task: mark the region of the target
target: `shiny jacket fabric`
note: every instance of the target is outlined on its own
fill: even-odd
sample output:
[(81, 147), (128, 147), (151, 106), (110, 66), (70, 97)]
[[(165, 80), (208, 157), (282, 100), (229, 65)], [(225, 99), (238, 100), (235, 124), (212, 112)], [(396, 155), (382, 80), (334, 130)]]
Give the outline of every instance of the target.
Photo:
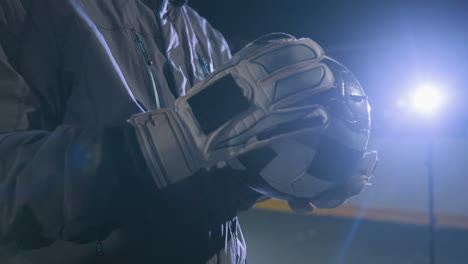
[(165, 191), (157, 192), (139, 156), (134, 138), (126, 132), (125, 121), (133, 114), (161, 107), (172, 107), (175, 98), (184, 94), (207, 74), (230, 58), (230, 52), (222, 35), (192, 9), (181, 1), (176, 2), (143, 0), (1, 0), (0, 6), (0, 263), (114, 263), (204, 263), (226, 245), (225, 241), (235, 236), (235, 211), (231, 207), (232, 201), (226, 198), (226, 186), (232, 187), (232, 182), (222, 180), (226, 172), (203, 172)]

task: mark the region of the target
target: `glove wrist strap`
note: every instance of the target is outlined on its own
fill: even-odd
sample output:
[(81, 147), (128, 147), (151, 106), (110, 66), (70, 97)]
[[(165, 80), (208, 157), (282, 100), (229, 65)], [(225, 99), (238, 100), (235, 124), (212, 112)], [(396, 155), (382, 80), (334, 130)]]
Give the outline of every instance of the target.
[(201, 167), (198, 156), (191, 138), (182, 125), (177, 114), (171, 110), (165, 109), (163, 110), (153, 111), (132, 116), (128, 122), (133, 125), (144, 157), (154, 179), (159, 189), (166, 187), (168, 185), (176, 183), (188, 177), (197, 171)]

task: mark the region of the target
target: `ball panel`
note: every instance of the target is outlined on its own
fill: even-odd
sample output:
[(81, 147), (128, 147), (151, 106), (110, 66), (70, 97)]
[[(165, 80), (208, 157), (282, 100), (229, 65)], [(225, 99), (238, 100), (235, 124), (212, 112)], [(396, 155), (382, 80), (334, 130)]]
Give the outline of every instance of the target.
[[(323, 119), (298, 120), (279, 126), (256, 135), (259, 140), (271, 138), (275, 135), (287, 132), (296, 131), (312, 126), (309, 122), (326, 123), (326, 127), (319, 132), (305, 133), (272, 142), (269, 146), (255, 150), (241, 156), (239, 160), (247, 170), (256, 172), (243, 179), (249, 186), (261, 193), (276, 198), (288, 200), (297, 199), (305, 199), (311, 201), (316, 201), (322, 206), (330, 206), (329, 196), (342, 191), (339, 186), (344, 185), (356, 172), (360, 161), (367, 146), (370, 128), (370, 112), (367, 98), (359, 83), (348, 69), (338, 62), (327, 57), (322, 62), (325, 68), (333, 74), (335, 83), (328, 89), (303, 98), (301, 102), (294, 102), (295, 107), (314, 105), (320, 106), (325, 114)], [(338, 199), (334, 204), (339, 204), (343, 201)]]
[(359, 161), (364, 153), (362, 152), (348, 147), (327, 136), (322, 136), (317, 148), (317, 154), (314, 159), (310, 164), (307, 170), (307, 173), (322, 180), (333, 182), (344, 182), (356, 172)]
[(272, 185), (280, 190), (285, 188), (289, 188), (290, 184), (305, 172), (314, 158), (315, 154), (315, 150), (308, 147), (293, 140), (285, 139), (271, 143), (271, 148), (275, 151), (276, 155), (263, 169), (260, 173), (263, 178)]
[(326, 191), (330, 188), (334, 186), (334, 183), (320, 179), (311, 175), (304, 173), (294, 181), (290, 184), (293, 191), (295, 197), (303, 198), (310, 197), (314, 197)]

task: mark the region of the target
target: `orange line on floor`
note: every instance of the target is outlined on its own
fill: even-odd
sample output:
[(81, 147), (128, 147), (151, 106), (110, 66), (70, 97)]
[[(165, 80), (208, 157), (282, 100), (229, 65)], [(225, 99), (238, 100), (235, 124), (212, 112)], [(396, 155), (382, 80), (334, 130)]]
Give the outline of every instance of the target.
[[(317, 209), (310, 213), (312, 215), (345, 217), (356, 217), (361, 214), (360, 210), (365, 210), (362, 214), (365, 219), (396, 222), (425, 225), (428, 224), (428, 217), (426, 213), (422, 212), (416, 212), (390, 209), (374, 208), (368, 208), (366, 209), (358, 206), (344, 205), (334, 209)], [(468, 216), (447, 214), (437, 214), (437, 225), (439, 226), (459, 228), (468, 229)], [(286, 212), (293, 212), (288, 206), (287, 202), (280, 200), (272, 199), (257, 204), (255, 207), (256, 209)]]

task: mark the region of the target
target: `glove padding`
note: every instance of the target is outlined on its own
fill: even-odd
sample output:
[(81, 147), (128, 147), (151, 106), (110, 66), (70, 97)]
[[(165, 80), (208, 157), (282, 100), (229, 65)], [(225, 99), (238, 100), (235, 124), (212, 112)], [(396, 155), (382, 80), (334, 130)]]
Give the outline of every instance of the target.
[(327, 115), (322, 106), (302, 100), (311, 95), (331, 88), (335, 80), (329, 68), (321, 62), (324, 56), (322, 48), (310, 39), (299, 39), (283, 34), (263, 37), (247, 46), (237, 54), (221, 69), (208, 76), (206, 80), (198, 84), (186, 95), (176, 100), (174, 110), (158, 110), (131, 116), (130, 123), (134, 126), (145, 159), (159, 188), (163, 188), (186, 178), (202, 168), (209, 168), (221, 161), (229, 160), (239, 155), (268, 144), (274, 140), (306, 132), (322, 130), (327, 122)]
[(312, 200), (298, 199), (288, 200), (288, 203), (291, 209), (297, 212), (312, 212), (314, 207), (319, 208), (335, 208), (341, 205), (349, 198), (358, 194), (368, 185), (369, 185), (375, 171), (378, 161), (378, 156), (376, 151), (372, 151), (370, 152), (366, 152), (361, 160), (356, 174), (343, 183), (338, 183), (333, 187), (318, 196)]

